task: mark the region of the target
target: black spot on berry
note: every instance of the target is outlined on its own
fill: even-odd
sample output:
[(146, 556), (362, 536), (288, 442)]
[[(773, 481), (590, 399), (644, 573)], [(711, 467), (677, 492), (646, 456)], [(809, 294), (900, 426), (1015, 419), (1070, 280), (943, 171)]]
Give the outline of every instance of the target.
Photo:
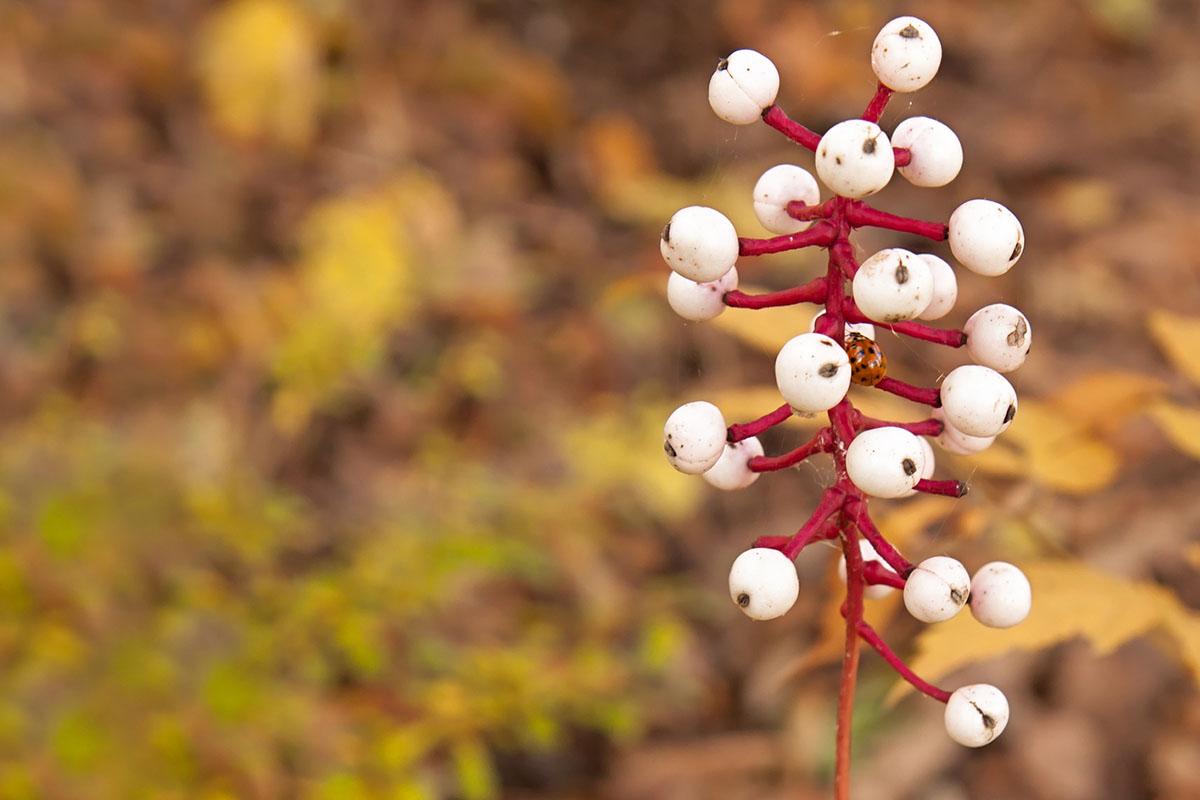
[(1021, 254), (1023, 249), (1022, 244), (1019, 240), (1015, 245), (1013, 250), (1010, 256), (1010, 261), (1016, 260)]
[(842, 164), (842, 160), (839, 155), (839, 157), (835, 157), (835, 161), (837, 165), (841, 165)]
[(736, 601), (739, 606), (743, 608), (747, 607), (749, 604), (751, 599), (749, 593), (742, 592), (737, 596)]
[(677, 457), (677, 452), (673, 446), (670, 441), (664, 441), (664, 451), (672, 458)]
[(1003, 422), (1006, 424), (1010, 422), (1014, 419), (1016, 411), (1016, 405), (1010, 404), (1008, 408), (1004, 417)]
[(832, 378), (838, 373), (838, 366), (834, 363), (830, 362), (823, 365), (819, 368), (818, 373), (822, 378)]
[(718, 60), (717, 71), (723, 71), (728, 69), (729, 59), (724, 57)]
[(963, 592), (956, 588), (952, 588), (950, 592), (950, 596), (953, 602), (957, 605), (962, 605), (966, 599)]
[(668, 222), (662, 231), (661, 236), (661, 240), (669, 244), (670, 242), (670, 234), (671, 224), (672, 223)]
[(1006, 338), (1008, 345), (1014, 347), (1019, 347), (1025, 340), (1028, 330), (1028, 325), (1024, 318), (1019, 318), (1015, 327), (1009, 333)]
[(995, 718), (988, 714), (980, 712), (982, 721), (985, 727), (989, 730), (993, 730), (997, 726), (997, 722)]
[(874, 154), (876, 150), (876, 138), (865, 139), (862, 146), (862, 150), (864, 154)]
[(900, 37), (908, 39), (919, 38), (920, 34), (917, 28), (913, 25), (909, 24), (899, 32)]
[(909, 280), (909, 271), (905, 264), (900, 264), (896, 269), (894, 275), (897, 283), (903, 285)]
[(914, 461), (909, 458), (902, 459), (901, 465), (905, 475), (910, 476), (916, 473), (917, 469)]

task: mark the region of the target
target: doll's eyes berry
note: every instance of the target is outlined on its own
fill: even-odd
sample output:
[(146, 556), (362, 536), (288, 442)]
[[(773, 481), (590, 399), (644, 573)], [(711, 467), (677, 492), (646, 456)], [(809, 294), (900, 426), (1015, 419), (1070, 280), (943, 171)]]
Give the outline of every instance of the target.
[[(952, 693), (916, 678), (864, 619), (861, 599), (900, 590), (907, 612), (925, 623), (945, 622), (967, 608), (979, 623), (1000, 629), (1020, 623), (1031, 609), (1032, 589), (1020, 569), (1005, 562), (988, 563), (971, 576), (960, 560), (935, 554), (914, 564), (906, 560), (870, 519), (868, 498), (900, 499), (921, 493), (962, 497), (966, 483), (933, 477), (937, 469), (932, 442), (953, 455), (979, 453), (1012, 424), (1018, 412), (1017, 394), (1008, 377), (1031, 353), (1030, 321), (1015, 307), (996, 302), (974, 312), (961, 330), (943, 330), (924, 324), (950, 314), (958, 299), (959, 266), (979, 276), (1002, 276), (1025, 254), (1024, 231), (1012, 211), (989, 199), (973, 199), (959, 205), (945, 223), (918, 220), (879, 210), (865, 200), (886, 190), (896, 172), (915, 187), (943, 187), (963, 169), (963, 147), (948, 123), (920, 115), (901, 120), (889, 136), (878, 123), (892, 93), (917, 91), (935, 76), (941, 64), (941, 42), (929, 24), (915, 17), (899, 17), (882, 27), (871, 48), (871, 64), (880, 84), (863, 114), (834, 124), (821, 135), (788, 118), (776, 102), (780, 73), (765, 55), (743, 48), (720, 60), (709, 82), (708, 102), (719, 118), (740, 126), (762, 121), (812, 153), (812, 164), (779, 164), (763, 172), (749, 194), (755, 216), (768, 238), (741, 237), (725, 211), (695, 205), (678, 210), (662, 231), (660, 252), (672, 271), (665, 290), (670, 308), (690, 323), (710, 320), (725, 312), (813, 303), (819, 307), (809, 330), (792, 336), (777, 352), (773, 373), (781, 404), (752, 420), (729, 425), (718, 407), (703, 401), (688, 402), (669, 416), (662, 445), (670, 464), (723, 490), (747, 490), (763, 473), (790, 469), (811, 457), (832, 459), (834, 479), (807, 520), (793, 534), (764, 536), (736, 557), (728, 576), (731, 602), (752, 620), (774, 620), (794, 606), (801, 586), (793, 559), (807, 546), (829, 540), (840, 544), (848, 642), (866, 642), (920, 691), (946, 704), (945, 725), (950, 738), (972, 748), (991, 742), (1005, 729), (1009, 712), (1003, 692), (984, 683), (965, 686)], [(759, 283), (751, 257), (812, 247), (828, 251), (826, 272), (800, 285), (764, 293), (746, 293), (738, 282)], [(925, 343), (958, 348), (971, 361), (952, 368), (936, 386), (907, 383), (905, 371), (919, 372), (924, 362), (906, 355)], [(928, 407), (928, 418), (914, 423), (874, 419), (856, 408), (856, 397), (879, 390)], [(766, 441), (761, 435), (790, 418), (819, 416), (822, 423), (806, 442), (778, 455), (767, 455), (764, 443), (795, 440), (793, 434)], [(866, 226), (907, 234), (906, 247), (886, 247), (859, 261), (851, 233)], [(849, 692), (839, 702), (839, 719), (849, 725)], [(854, 659), (845, 660), (843, 686), (853, 679)], [(910, 249), (918, 239), (926, 239), (937, 253)], [(838, 763), (849, 757), (839, 740)], [(890, 365), (884, 347), (900, 362)], [(822, 201), (822, 186), (833, 195)]]

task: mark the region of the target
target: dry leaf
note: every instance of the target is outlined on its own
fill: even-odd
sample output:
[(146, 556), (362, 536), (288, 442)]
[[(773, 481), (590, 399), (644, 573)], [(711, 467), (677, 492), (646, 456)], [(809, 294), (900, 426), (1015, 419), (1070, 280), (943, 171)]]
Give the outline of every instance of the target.
[(1148, 326), (1152, 336), (1169, 361), (1195, 384), (1200, 386), (1200, 317), (1180, 315), (1166, 310), (1159, 309), (1151, 312), (1148, 318)]
[(1200, 409), (1179, 406), (1163, 400), (1150, 408), (1150, 415), (1176, 447), (1193, 458), (1200, 459)]
[(1127, 417), (1139, 412), (1166, 390), (1164, 381), (1145, 374), (1118, 370), (1100, 370), (1077, 378), (1044, 399), (1051, 405), (1082, 426), (1106, 433), (1119, 427)]
[[(1188, 668), (1200, 680), (1200, 617), (1182, 606), (1172, 593), (1157, 585), (1098, 572), (1078, 562), (1044, 561), (1022, 566), (1033, 588), (1033, 606), (1029, 617), (1015, 628), (999, 630), (982, 626), (965, 611), (953, 619), (928, 628), (916, 640), (917, 654), (907, 663), (921, 678), (934, 682), (968, 664), (1016, 651), (1034, 651), (1078, 637), (1088, 641), (1099, 656), (1106, 655), (1136, 637), (1161, 628), (1175, 641)], [(912, 690), (909, 684), (900, 681), (887, 698), (893, 702)]]
[(234, 136), (251, 138), (264, 136), (294, 147), (306, 145), (313, 136), (320, 89), (320, 69), (315, 34), (309, 21), (297, 5), (281, 0), (237, 0), (219, 8), (210, 19), (200, 41), (199, 73), (212, 113), (218, 125)]
[[(794, 337), (809, 330), (816, 311), (810, 306), (794, 306), (790, 307), (755, 309), (731, 309), (711, 322), (715, 327), (733, 336), (748, 345), (774, 358), (785, 343)], [(747, 294), (757, 294), (763, 290), (748, 287), (741, 287)]]

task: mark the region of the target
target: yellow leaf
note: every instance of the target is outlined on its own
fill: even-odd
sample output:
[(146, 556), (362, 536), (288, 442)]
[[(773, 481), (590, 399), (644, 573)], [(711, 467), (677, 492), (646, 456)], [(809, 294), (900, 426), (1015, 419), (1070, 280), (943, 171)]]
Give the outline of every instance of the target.
[(1200, 409), (1179, 406), (1163, 400), (1150, 408), (1150, 414), (1173, 444), (1179, 449), (1193, 458), (1200, 459)]
[[(716, 391), (711, 396), (711, 401), (721, 410), (727, 424), (745, 423), (765, 415), (781, 406), (784, 402), (775, 386), (759, 386), (755, 387), (738, 387)], [(794, 414), (784, 424), (812, 429), (828, 424), (826, 415), (801, 416)]]
[(1026, 476), (1028, 472), (1027, 461), (1024, 455), (1016, 451), (1001, 440), (982, 452), (967, 457), (971, 465), (983, 472), (997, 476), (1017, 478)]
[[(774, 358), (785, 343), (795, 336), (808, 331), (816, 312), (814, 308), (806, 306), (756, 309), (729, 309), (710, 323), (717, 328)], [(758, 289), (743, 287), (746, 292), (752, 294), (761, 293)]]
[(1031, 448), (1029, 452), (1029, 469), (1031, 477), (1050, 488), (1069, 493), (1088, 493), (1105, 487), (1114, 479), (1119, 467), (1119, 456), (1113, 448), (1099, 441), (1082, 436), (1062, 442), (1057, 446), (1045, 445)]
[(306, 146), (314, 132), (320, 85), (318, 49), (311, 23), (296, 4), (279, 0), (235, 0), (214, 12), (199, 40), (199, 74), (213, 115), (218, 125), (234, 136), (249, 138), (266, 137), (293, 147)]
[(1085, 427), (1105, 432), (1118, 428), (1126, 418), (1142, 410), (1166, 388), (1163, 381), (1145, 374), (1118, 370), (1099, 370), (1075, 379), (1049, 396), (1046, 401), (1070, 419)]
[[(1088, 642), (1099, 655), (1106, 655), (1132, 639), (1162, 627), (1178, 644), (1193, 673), (1200, 677), (1200, 617), (1181, 606), (1173, 594), (1159, 586), (1098, 572), (1078, 562), (1045, 561), (1021, 565), (1033, 588), (1033, 605), (1029, 617), (1015, 628), (1000, 630), (984, 627), (965, 611), (949, 621), (928, 628), (917, 638), (917, 654), (907, 663), (920, 677), (933, 683), (967, 664), (1016, 651), (1033, 651), (1079, 637)], [(902, 681), (890, 692), (889, 701), (895, 701), (912, 689)]]
[(1148, 318), (1148, 326), (1152, 336), (1169, 361), (1195, 384), (1200, 385), (1200, 317), (1180, 315), (1166, 310), (1159, 309), (1151, 312)]

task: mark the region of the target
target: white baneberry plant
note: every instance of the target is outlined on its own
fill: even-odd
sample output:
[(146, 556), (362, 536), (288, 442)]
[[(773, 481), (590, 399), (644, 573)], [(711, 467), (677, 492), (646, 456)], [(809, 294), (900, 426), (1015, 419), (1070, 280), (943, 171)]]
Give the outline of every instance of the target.
[[(967, 490), (964, 482), (934, 479), (934, 454), (929, 439), (953, 454), (980, 452), (1008, 427), (1017, 411), (1017, 394), (1004, 375), (1022, 365), (1032, 343), (1029, 322), (1019, 310), (1004, 304), (988, 305), (972, 315), (963, 330), (940, 330), (915, 321), (939, 319), (952, 309), (958, 294), (956, 270), (940, 256), (890, 247), (859, 261), (850, 237), (855, 229), (870, 226), (947, 242), (956, 262), (983, 277), (1005, 274), (1024, 253), (1024, 230), (1006, 207), (982, 198), (959, 205), (947, 223), (921, 221), (877, 210), (862, 199), (881, 191), (897, 171), (915, 186), (938, 187), (954, 180), (962, 164), (962, 146), (949, 126), (924, 116), (905, 119), (888, 136), (878, 123), (892, 94), (923, 88), (938, 71), (942, 47), (932, 28), (919, 18), (901, 17), (882, 27), (870, 56), (880, 84), (862, 116), (836, 124), (821, 136), (789, 118), (775, 102), (780, 76), (769, 58), (741, 49), (721, 61), (709, 84), (709, 103), (719, 117), (740, 126), (761, 120), (813, 153), (816, 176), (834, 195), (822, 203), (817, 179), (804, 167), (783, 164), (766, 171), (753, 189), (753, 206), (762, 225), (777, 236), (765, 239), (739, 237), (729, 219), (714, 209), (694, 205), (676, 212), (662, 233), (661, 252), (673, 271), (668, 290), (671, 307), (688, 320), (712, 319), (728, 307), (752, 309), (810, 303), (822, 306), (811, 331), (797, 334), (779, 352), (774, 370), (783, 404), (758, 419), (728, 426), (715, 405), (690, 402), (672, 414), (664, 432), (664, 448), (672, 465), (727, 490), (748, 487), (761, 473), (788, 468), (820, 452), (832, 456), (836, 477), (807, 521), (791, 536), (762, 536), (734, 562), (729, 581), (731, 599), (752, 619), (771, 619), (786, 613), (800, 592), (794, 560), (804, 547), (827, 539), (841, 542), (840, 571), (846, 582), (846, 641), (838, 708), (836, 798), (849, 798), (850, 724), (860, 641), (865, 641), (917, 690), (944, 703), (947, 734), (972, 748), (988, 743), (1004, 730), (1009, 708), (1001, 690), (981, 683), (946, 692), (915, 675), (863, 618), (863, 598), (900, 588), (906, 608), (916, 619), (931, 623), (948, 620), (968, 605), (981, 624), (1006, 628), (1026, 618), (1032, 596), (1025, 575), (1014, 565), (993, 561), (971, 576), (960, 561), (936, 554), (913, 565), (895, 549), (870, 519), (869, 497), (902, 498), (921, 492), (960, 498)], [(964, 349), (973, 362), (955, 368), (937, 388), (923, 388), (888, 375), (885, 354), (873, 337), (877, 328), (937, 345)], [(784, 291), (753, 295), (737, 290), (737, 258), (792, 250), (816, 246), (829, 252), (826, 274)], [(930, 407), (930, 418), (912, 424), (873, 419), (856, 410), (847, 393), (854, 382)], [(757, 436), (795, 414), (826, 413), (829, 422), (806, 443), (788, 453), (767, 457)]]

